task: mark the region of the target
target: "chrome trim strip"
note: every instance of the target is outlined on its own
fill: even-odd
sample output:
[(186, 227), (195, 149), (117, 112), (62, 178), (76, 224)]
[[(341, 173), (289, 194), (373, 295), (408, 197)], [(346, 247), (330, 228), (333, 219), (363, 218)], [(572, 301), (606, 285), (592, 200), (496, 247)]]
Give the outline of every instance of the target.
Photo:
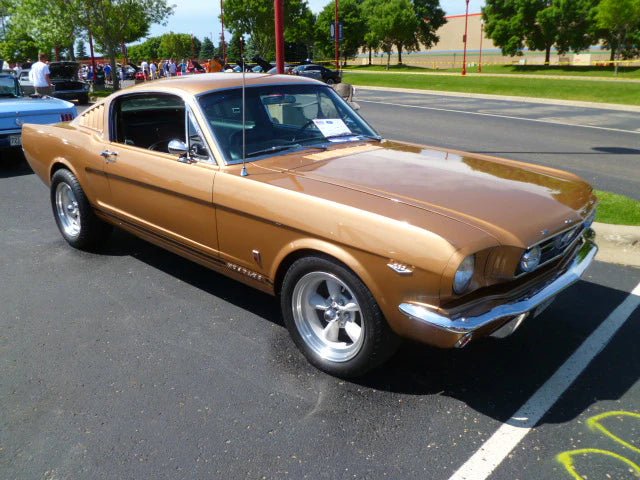
[(565, 271), (545, 285), (535, 293), (529, 295), (507, 304), (500, 305), (481, 315), (473, 317), (465, 317), (451, 318), (445, 314), (439, 313), (423, 305), (409, 302), (400, 304), (399, 309), (402, 313), (411, 319), (421, 322), (457, 335), (462, 335), (471, 333), (490, 324), (508, 317), (517, 316), (530, 311), (578, 281), (593, 260), (598, 250), (597, 245), (590, 240), (586, 240), (584, 244), (570, 265)]

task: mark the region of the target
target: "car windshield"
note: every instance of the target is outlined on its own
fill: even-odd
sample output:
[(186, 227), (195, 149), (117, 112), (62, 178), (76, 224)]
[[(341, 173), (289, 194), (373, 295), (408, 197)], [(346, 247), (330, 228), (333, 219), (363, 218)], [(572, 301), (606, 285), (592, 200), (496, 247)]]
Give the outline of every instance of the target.
[(16, 97), (18, 92), (17, 91), (16, 82), (13, 76), (4, 76), (0, 78), (0, 97)]
[[(327, 85), (291, 85), (248, 87), (245, 92), (245, 139), (244, 156), (248, 161), (273, 154), (310, 148), (326, 148), (331, 142), (344, 142), (361, 141), (365, 138), (379, 140), (379, 136), (353, 109)], [(243, 135), (242, 90), (238, 88), (209, 93), (199, 97), (199, 103), (215, 138), (228, 163), (241, 163), (243, 156)]]

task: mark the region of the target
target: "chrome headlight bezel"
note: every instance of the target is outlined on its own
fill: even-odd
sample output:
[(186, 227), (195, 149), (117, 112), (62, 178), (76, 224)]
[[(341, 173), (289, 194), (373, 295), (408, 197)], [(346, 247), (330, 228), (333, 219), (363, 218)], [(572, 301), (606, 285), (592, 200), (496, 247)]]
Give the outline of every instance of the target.
[(530, 248), (525, 251), (522, 256), (519, 263), (520, 271), (527, 273), (534, 271), (540, 264), (542, 253), (540, 246), (536, 245), (536, 246)]
[(589, 215), (587, 216), (583, 222), (584, 227), (586, 228), (590, 228), (594, 222), (596, 217), (597, 212), (597, 208), (593, 208), (593, 209)]
[(460, 295), (466, 292), (469, 288), (475, 272), (475, 254), (471, 254), (463, 259), (455, 273), (453, 281), (453, 290), (456, 294)]

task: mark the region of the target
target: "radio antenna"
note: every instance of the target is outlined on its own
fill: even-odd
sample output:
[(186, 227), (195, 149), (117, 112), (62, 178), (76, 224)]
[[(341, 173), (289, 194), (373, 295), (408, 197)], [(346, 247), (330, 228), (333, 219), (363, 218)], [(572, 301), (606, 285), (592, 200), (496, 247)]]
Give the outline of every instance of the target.
[(242, 158), (243, 166), (241, 172), (241, 176), (245, 177), (249, 175), (246, 168), (246, 116), (245, 111), (246, 103), (245, 92), (246, 88), (245, 75), (244, 44), (244, 36), (241, 36), (240, 41), (240, 51), (242, 74), (242, 103), (241, 107), (242, 109)]

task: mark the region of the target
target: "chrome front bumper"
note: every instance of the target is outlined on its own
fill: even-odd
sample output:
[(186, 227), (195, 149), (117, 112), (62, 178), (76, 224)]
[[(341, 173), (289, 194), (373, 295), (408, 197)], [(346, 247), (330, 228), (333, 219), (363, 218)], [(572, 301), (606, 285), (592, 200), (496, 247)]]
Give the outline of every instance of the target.
[(417, 303), (403, 303), (399, 305), (399, 310), (412, 320), (423, 323), (440, 331), (451, 338), (452, 346), (460, 348), (467, 344), (474, 336), (476, 332), (482, 331), (483, 335), (505, 336), (513, 332), (531, 312), (540, 306), (545, 307), (558, 294), (579, 280), (584, 272), (592, 262), (598, 250), (596, 245), (591, 239), (587, 239), (565, 271), (537, 289), (514, 301), (497, 306), (483, 314), (469, 317), (459, 316), (453, 318)]

